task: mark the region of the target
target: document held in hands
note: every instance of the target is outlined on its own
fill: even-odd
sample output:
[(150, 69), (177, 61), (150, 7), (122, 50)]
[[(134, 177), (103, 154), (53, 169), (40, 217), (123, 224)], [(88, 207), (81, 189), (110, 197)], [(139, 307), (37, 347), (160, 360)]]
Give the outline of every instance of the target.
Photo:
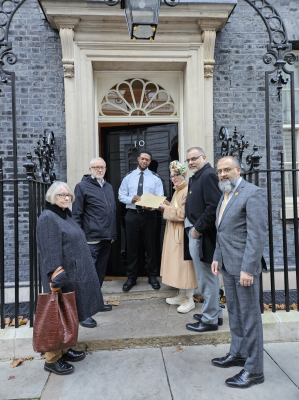
[(160, 205), (161, 204), (165, 201), (166, 197), (164, 196), (158, 196), (150, 194), (142, 194), (141, 199), (141, 200), (135, 203), (136, 205), (145, 207), (158, 209)]

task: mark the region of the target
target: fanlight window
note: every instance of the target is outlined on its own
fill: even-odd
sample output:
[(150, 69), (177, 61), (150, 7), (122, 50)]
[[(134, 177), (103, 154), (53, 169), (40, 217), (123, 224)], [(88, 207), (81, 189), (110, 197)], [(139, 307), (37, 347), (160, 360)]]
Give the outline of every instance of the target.
[(138, 79), (128, 79), (112, 87), (104, 97), (101, 104), (99, 112), (101, 116), (176, 116), (177, 113), (173, 99), (160, 85), (145, 79), (136, 78)]

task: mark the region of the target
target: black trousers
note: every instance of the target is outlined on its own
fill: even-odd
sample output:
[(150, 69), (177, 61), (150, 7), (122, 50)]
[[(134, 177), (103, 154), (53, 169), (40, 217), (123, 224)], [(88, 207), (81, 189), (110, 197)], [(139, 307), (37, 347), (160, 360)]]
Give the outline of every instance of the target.
[(99, 243), (95, 244), (89, 244), (89, 247), (91, 254), (95, 267), (98, 277), (101, 288), (102, 286), (106, 272), (111, 249), (111, 240), (101, 240)]
[(138, 257), (141, 240), (142, 240), (146, 251), (147, 269), (148, 277), (157, 276), (156, 251), (156, 224), (157, 216), (155, 211), (145, 211), (141, 213), (136, 213), (138, 211), (128, 210), (125, 218), (126, 224), (127, 250), (127, 277), (131, 279), (138, 279)]

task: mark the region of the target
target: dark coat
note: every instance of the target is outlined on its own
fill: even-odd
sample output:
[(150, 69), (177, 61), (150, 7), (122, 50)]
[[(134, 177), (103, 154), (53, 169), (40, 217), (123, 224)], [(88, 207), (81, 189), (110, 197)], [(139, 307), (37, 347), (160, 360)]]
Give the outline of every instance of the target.
[(75, 192), (75, 200), (72, 209), (73, 218), (78, 223), (85, 233), (86, 239), (89, 242), (100, 240), (107, 240), (116, 239), (116, 207), (115, 198), (112, 187), (108, 182), (105, 182), (102, 188), (97, 180), (91, 177), (91, 175), (84, 175), (81, 182), (76, 185)]
[(46, 293), (50, 292), (49, 284), (51, 280), (51, 275), (59, 266), (63, 267), (68, 277), (69, 283), (61, 288), (63, 292), (71, 292), (75, 291), (76, 297), (79, 321), (82, 321), (98, 312), (104, 307), (103, 299), (99, 282), (89, 248), (83, 231), (73, 219), (71, 211), (67, 209), (64, 211), (59, 207), (46, 202), (45, 209), (40, 216), (37, 223), (37, 244), (40, 255), (40, 264), (41, 276), (44, 292)]
[[(196, 231), (202, 235), (200, 240), (201, 242), (199, 247), (201, 252), (200, 257), (201, 261), (208, 263), (212, 263), (216, 242), (216, 229), (215, 225), (216, 215), (216, 210), (222, 193), (218, 187), (218, 178), (216, 175), (214, 170), (208, 162), (200, 170), (195, 173), (189, 181), (188, 192), (185, 207), (185, 214), (188, 219), (193, 225)], [(185, 232), (184, 249), (184, 259), (186, 260), (191, 259), (189, 248), (188, 237)]]

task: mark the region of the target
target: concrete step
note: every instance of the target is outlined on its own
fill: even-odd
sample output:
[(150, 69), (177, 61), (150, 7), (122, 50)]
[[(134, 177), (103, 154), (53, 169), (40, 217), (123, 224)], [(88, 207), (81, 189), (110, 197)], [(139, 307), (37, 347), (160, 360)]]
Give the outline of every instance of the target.
[[(193, 313), (201, 313), (201, 303), (196, 303), (196, 308), (187, 314), (179, 314), (176, 306), (169, 306), (163, 298), (150, 298), (148, 299), (120, 301), (119, 306), (114, 306), (112, 311), (98, 314), (94, 317), (99, 325), (92, 329), (79, 327), (78, 349), (86, 351), (105, 350), (146, 347), (188, 345), (213, 345), (230, 343), (231, 337), (229, 328), (227, 311), (225, 308), (223, 315), (224, 323), (217, 331), (202, 333), (197, 333), (187, 330), (185, 324), (194, 322)], [(264, 342), (289, 341), (299, 341), (299, 313), (295, 311), (279, 311), (275, 313), (268, 311), (262, 314), (264, 334)], [(32, 346), (33, 329), (28, 324), (17, 329), (11, 327), (0, 331), (0, 359), (25, 358), (38, 357), (38, 353), (34, 353)]]
[(148, 278), (139, 278), (137, 281), (137, 285), (132, 288), (129, 292), (123, 292), (122, 287), (125, 282), (127, 278), (114, 280), (110, 280), (104, 281), (102, 288), (103, 297), (105, 301), (112, 301), (119, 300), (123, 301), (132, 300), (137, 300), (155, 298), (163, 298), (172, 297), (176, 295), (178, 290), (170, 286), (166, 285), (162, 283), (162, 278), (160, 277), (156, 279), (158, 279), (161, 285), (161, 288), (157, 290), (153, 289), (151, 285), (148, 282)]

